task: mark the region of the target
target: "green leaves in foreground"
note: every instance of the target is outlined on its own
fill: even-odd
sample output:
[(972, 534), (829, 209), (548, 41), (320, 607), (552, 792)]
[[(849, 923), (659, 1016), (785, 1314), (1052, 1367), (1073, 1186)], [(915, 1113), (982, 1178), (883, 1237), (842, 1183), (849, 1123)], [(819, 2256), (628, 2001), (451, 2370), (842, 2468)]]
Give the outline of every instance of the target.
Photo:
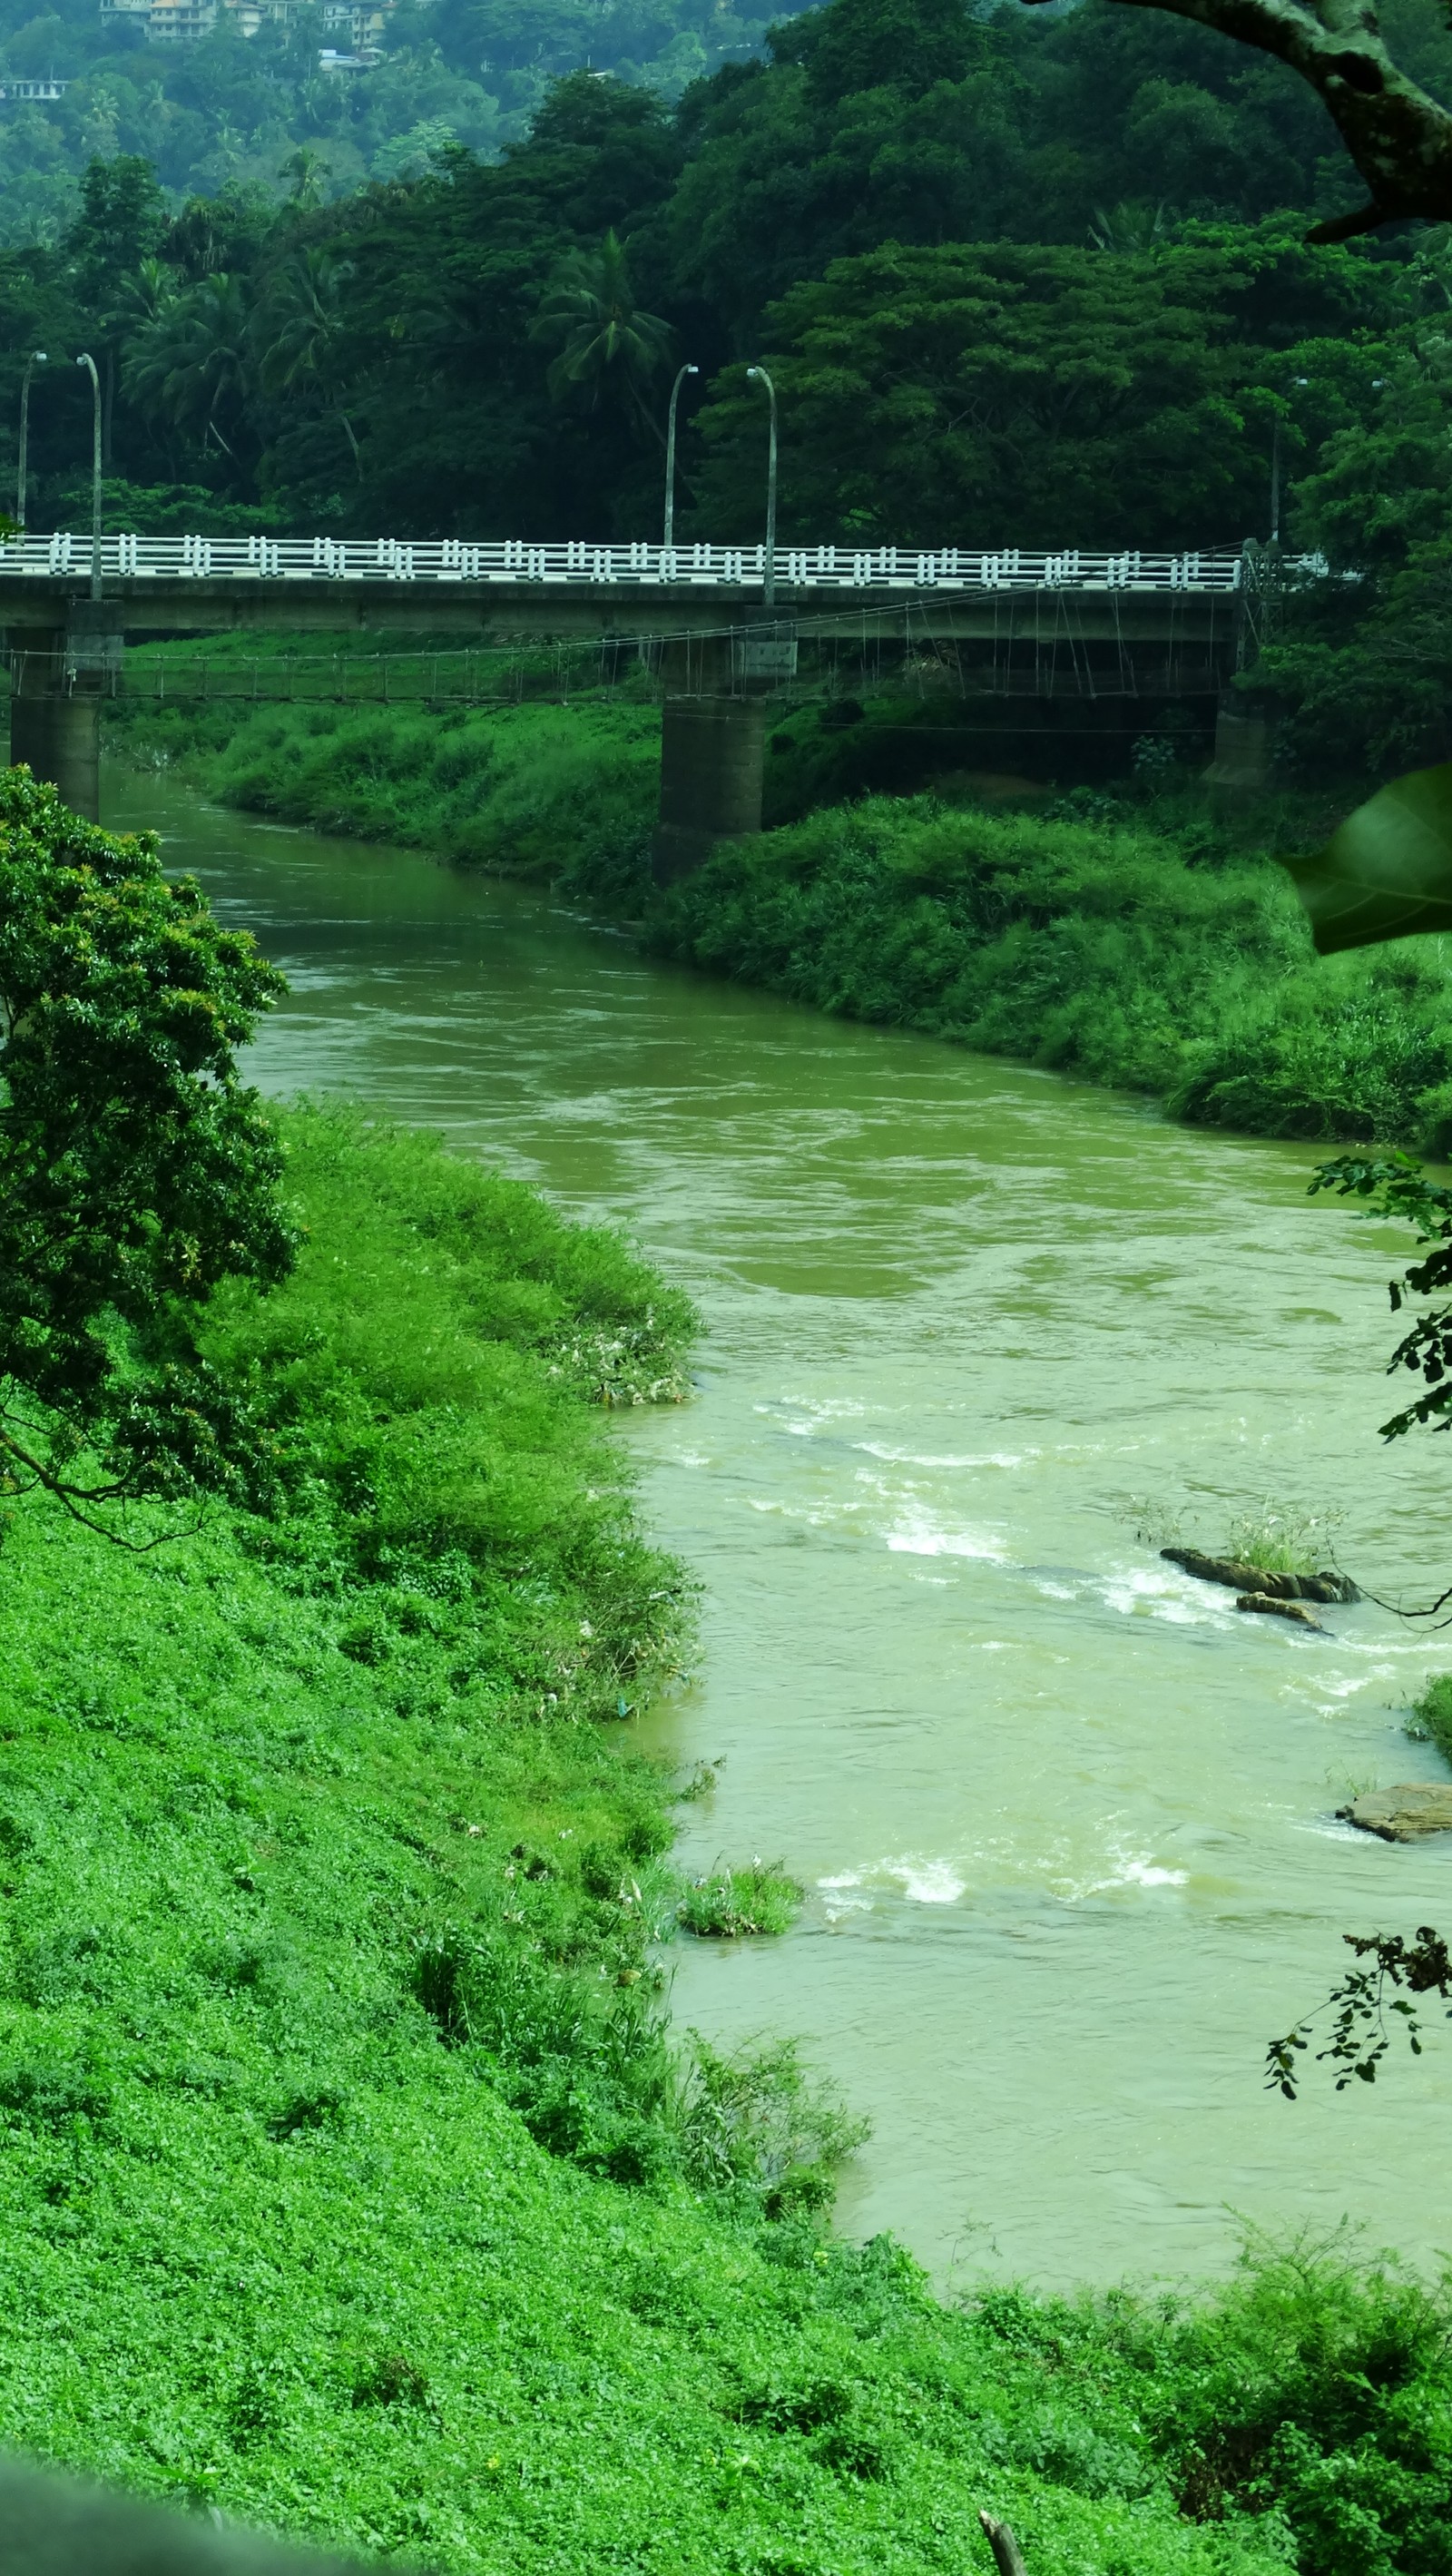
[(1318, 854), (1285, 861), (1310, 919), (1315, 947), (1321, 955), (1416, 934), (1452, 930), (1452, 764), (1442, 764), (1397, 778), (1352, 813)]

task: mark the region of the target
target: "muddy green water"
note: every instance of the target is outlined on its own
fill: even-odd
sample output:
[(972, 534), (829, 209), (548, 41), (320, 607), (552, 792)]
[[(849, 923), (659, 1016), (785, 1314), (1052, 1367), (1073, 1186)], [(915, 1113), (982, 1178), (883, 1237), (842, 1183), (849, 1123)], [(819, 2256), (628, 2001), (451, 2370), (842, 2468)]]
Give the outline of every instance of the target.
[(452, 875), (425, 860), (256, 824), (127, 775), (111, 779), (109, 820), (156, 823), (226, 916), (251, 926), (294, 983), (254, 1053), (261, 1083), (361, 1097), (540, 1182), (566, 1208), (621, 1219), (697, 1297), (710, 1323), (693, 1404), (623, 1423), (653, 1525), (705, 1584), (702, 1652), (691, 1685), (647, 1722), (652, 1744), (723, 1762), (714, 1796), (686, 1811), (685, 1858), (782, 1858), (811, 1891), (799, 1929), (779, 1944), (681, 1947), (677, 2015), (723, 2042), (794, 2031), (875, 2127), (840, 2203), (849, 2231), (894, 2230), (949, 2280), (990, 2270), (1048, 2282), (1204, 2272), (1232, 2260), (1243, 2224), (1327, 2231), (1345, 2219), (1424, 2262), (1452, 2242), (1452, 2179), (1439, 2151), (1452, 2098), (1452, 2029), (1370, 2091), (1313, 2082), (1294, 2108), (1260, 2091), (1263, 2042), (1327, 1990), (1344, 1928), (1452, 1926), (1452, 1840), (1404, 1851), (1356, 1835), (1333, 1815), (1350, 1786), (1443, 1776), (1438, 1757), (1403, 1736), (1406, 1703), (1452, 1651), (1370, 1607), (1332, 1614), (1329, 1639), (1243, 1616), (1135, 1539), (1141, 1506), (1216, 1544), (1232, 1515), (1263, 1502), (1341, 1511), (1340, 1560), (1376, 1588), (1439, 1589), (1452, 1563), (1452, 1460), (1436, 1442), (1380, 1448), (1390, 1239), (1304, 1193), (1312, 1152), (1180, 1130), (1131, 1102), (911, 1037), (838, 1025), (772, 1000), (649, 965), (533, 896)]

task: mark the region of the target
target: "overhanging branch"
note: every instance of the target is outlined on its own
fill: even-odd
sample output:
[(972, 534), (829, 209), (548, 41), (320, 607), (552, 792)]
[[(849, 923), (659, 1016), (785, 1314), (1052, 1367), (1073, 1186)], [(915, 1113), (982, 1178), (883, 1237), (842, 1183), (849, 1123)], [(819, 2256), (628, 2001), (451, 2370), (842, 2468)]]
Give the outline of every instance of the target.
[(1108, 0), (1108, 5), (1151, 8), (1179, 16), (1278, 58), (1296, 72), (1320, 97), (1369, 193), (1366, 206), (1313, 227), (1306, 238), (1319, 243), (1341, 242), (1394, 220), (1413, 217), (1439, 222), (1452, 219), (1452, 115), (1398, 67), (1384, 43), (1372, 0)]

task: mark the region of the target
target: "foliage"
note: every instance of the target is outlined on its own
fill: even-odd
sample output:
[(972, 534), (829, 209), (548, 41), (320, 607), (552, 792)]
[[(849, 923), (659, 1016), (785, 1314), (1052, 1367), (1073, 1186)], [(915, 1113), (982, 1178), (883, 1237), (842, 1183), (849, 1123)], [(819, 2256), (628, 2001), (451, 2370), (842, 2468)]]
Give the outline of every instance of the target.
[[(467, 1563), (513, 1569), (545, 1548), (557, 1566), (611, 1580), (618, 1596), (588, 1658), (616, 1692), (634, 1676), (627, 1636), (651, 1577), (651, 1559), (625, 1545), (612, 1479), (582, 1503), (575, 1455), (559, 1427), (582, 1395), (597, 1402), (643, 1375), (677, 1394), (679, 1354), (695, 1319), (685, 1298), (655, 1281), (609, 1232), (564, 1227), (531, 1193), (447, 1156), (427, 1138), (397, 1138), (338, 1111), (294, 1118), (287, 1131), (289, 1185), (300, 1189), (318, 1237), (301, 1245), (294, 1276), (262, 1301), (238, 1289), (217, 1298), (207, 1319), (205, 1352), (224, 1382), (245, 1387), (271, 1433), (278, 1474), (298, 1507), (326, 1513), (334, 1551), (367, 1568), (458, 1553)], [(346, 1260), (321, 1242), (338, 1245), (346, 1229), (353, 1238)], [(401, 1312), (413, 1319), (407, 1337), (396, 1330)]]
[(611, 228), (598, 252), (570, 252), (557, 264), (530, 329), (530, 337), (557, 348), (546, 379), (556, 400), (584, 391), (592, 413), (607, 393), (621, 400), (633, 421), (646, 428), (653, 426), (647, 399), (654, 379), (669, 362), (671, 343), (670, 325), (636, 307), (623, 247)]
[[(1319, 1167), (1311, 1185), (1312, 1194), (1326, 1189), (1372, 1201), (1360, 1214), (1368, 1221), (1392, 1221), (1410, 1225), (1426, 1255), (1388, 1285), (1393, 1312), (1400, 1312), (1408, 1296), (1427, 1297), (1452, 1285), (1452, 1189), (1429, 1180), (1420, 1165), (1402, 1153), (1388, 1159), (1345, 1158)], [(1381, 1427), (1382, 1437), (1392, 1439), (1429, 1422), (1440, 1428), (1452, 1410), (1452, 1306), (1443, 1305), (1418, 1315), (1388, 1362), (1388, 1375), (1403, 1367), (1424, 1378), (1427, 1392)]]
[(214, 1489), (239, 1493), (271, 1474), (256, 1418), (207, 1364), (198, 1343), (201, 1310), (224, 1282), (278, 1283), (292, 1263), (296, 1238), (279, 1199), (277, 1149), (256, 1095), (239, 1080), (234, 1054), (283, 987), (247, 934), (217, 927), (194, 880), (164, 878), (155, 838), (118, 839), (84, 823), (22, 768), (0, 779), (0, 1433), (9, 1491), (42, 1485), (79, 1511), (136, 1496), (190, 1498)]
[[(1443, 2295), (1336, 2257), (1261, 2258), (1216, 2299), (1041, 2300), (1007, 2289), (944, 2306), (900, 2249), (822, 2232), (823, 2165), (851, 2136), (783, 2049), (734, 2062), (667, 2043), (652, 1982), (652, 1938), (669, 1903), (667, 1783), (611, 1721), (623, 1653), (645, 1688), (679, 1653), (681, 1577), (644, 1546), (625, 1505), (620, 1451), (559, 1361), (603, 1314), (656, 1329), (663, 1362), (686, 1313), (616, 1238), (564, 1226), (533, 1193), (361, 1120), (312, 1111), (279, 1122), (308, 1235), (297, 1274), (271, 1301), (231, 1291), (214, 1350), (238, 1368), (287, 1306), (279, 1411), (320, 1469), (268, 1523), (220, 1514), (164, 1557), (122, 1557), (42, 1500), (7, 1539), (0, 1636), (8, 1682), (1, 1780), (0, 2254), (12, 2292), (0, 2316), (0, 2440), (160, 2496), (369, 2553), (582, 2574), (607, 2557), (700, 2571), (983, 2563), (978, 2508), (1006, 2513), (1042, 2576), (1131, 2565), (1143, 2576), (1271, 2576), (1293, 2549), (1311, 2576), (1445, 2576), (1449, 2315)], [(445, 1419), (457, 1414), (497, 1500), (463, 1545), (411, 1544), (357, 1448), (365, 1429), (417, 1459), (413, 1528), (437, 1533), (454, 1512)]]
[[(141, 54), (125, 13), (43, 19), (3, 32), (0, 69), (57, 68), (73, 80), (63, 101), (6, 107), (7, 183), (0, 218), (0, 470), (26, 350), (94, 347), (104, 369), (107, 471), (136, 498), (186, 485), (297, 530), (642, 537), (658, 527), (667, 340), (699, 369), (712, 441), (682, 419), (679, 531), (686, 539), (759, 523), (761, 427), (736, 371), (764, 354), (783, 368), (782, 529), (1016, 541), (1230, 543), (1265, 525), (1273, 436), (1306, 495), (1302, 517), (1373, 533), (1397, 517), (1435, 543), (1445, 476), (1439, 254), (1407, 242), (1307, 251), (1303, 210), (1344, 196), (1323, 114), (1291, 73), (1189, 26), (1097, 8), (973, 11), (954, 0), (834, 0), (775, 25), (704, 0), (554, 0), (521, 16), (517, 0), (402, 0), (366, 73), (319, 78), (311, 14)], [(1270, 640), (1287, 687), (1308, 706), (1302, 739), (1351, 740), (1331, 698), (1373, 734), (1399, 723), (1397, 693), (1372, 677), (1363, 721), (1343, 658), (1356, 605), (1340, 596)], [(86, 449), (85, 386), (54, 365), (32, 387), (33, 525), (59, 524)], [(1398, 0), (1395, 46), (1434, 85), (1452, 63), (1435, 0)], [(1435, 672), (1424, 654), (1416, 702), (1435, 716)]]
[[(621, 850), (638, 852), (648, 840), (658, 794), (659, 715), (654, 708), (628, 705), (571, 711), (543, 705), (434, 716), (423, 710), (276, 708), (234, 727), (227, 718), (225, 748), (205, 765), (212, 791), (240, 806), (332, 831), (432, 848), (458, 860), (511, 872), (610, 864)], [(139, 709), (129, 738), (186, 749), (193, 737), (188, 719), (178, 718), (175, 733)]]
[[(1421, 1926), (1410, 1944), (1401, 1935), (1342, 1936), (1356, 1958), (1371, 1963), (1349, 1971), (1321, 2009), (1334, 2013), (1328, 2044), (1316, 2053), (1318, 2063), (1328, 2060), (1339, 2068), (1334, 2089), (1344, 2091), (1354, 2078), (1370, 2085), (1392, 2044), (1387, 2014), (1397, 2015), (1412, 2055), (1421, 2055), (1421, 2021), (1412, 1997), (1435, 1993), (1447, 2006), (1452, 2020), (1452, 1959), (1446, 1943), (1433, 1927)], [(1281, 2038), (1268, 2043), (1266, 2085), (1289, 2101), (1297, 2098), (1299, 2075), (1295, 2058), (1309, 2046), (1310, 2016)]]
[(1435, 1138), (1447, 1113), (1452, 1060), (1437, 967), (1402, 954), (1315, 968), (1287, 885), (1263, 865), (1231, 864), (1208, 870), (1154, 830), (956, 812), (926, 797), (892, 802), (872, 800), (718, 852), (700, 873), (660, 898), (648, 933), (659, 950), (855, 1017), (926, 1029), (966, 1044), (1165, 1095), (1181, 1116), (1270, 1134)]
[[(765, 317), (768, 350), (782, 405), (785, 534), (940, 544), (943, 529), (972, 529), (978, 544), (1177, 546), (1185, 529), (1255, 525), (1265, 485), (1257, 380), (1268, 370), (1251, 307), (1278, 263), (1293, 273), (1304, 331), (1318, 310), (1351, 299), (1356, 282), (1345, 254), (1293, 250), (1282, 229), (1265, 242), (1221, 238), (1112, 258), (1091, 247), (963, 243), (908, 248), (892, 242), (793, 287)], [(723, 375), (698, 423), (711, 456), (700, 486), (713, 525), (742, 534), (759, 516), (758, 424), (740, 370)], [(1369, 309), (1375, 280), (1366, 279), (1361, 301)]]
[(1439, 1751), (1452, 1763), (1452, 1676), (1442, 1675), (1433, 1678), (1413, 1708), (1413, 1727), (1409, 1730), (1434, 1743)]
[(743, 1869), (720, 1868), (692, 1882), (677, 1908), (677, 1918), (684, 1930), (700, 1938), (730, 1939), (785, 1932), (799, 1909), (804, 1891), (786, 1872), (755, 1862)]
[(1343, 821), (1323, 851), (1288, 863), (1311, 922), (1313, 939), (1321, 955), (1416, 934), (1439, 933), (1452, 926), (1452, 766), (1444, 764), (1393, 780)]
[(1221, 1554), (1232, 1563), (1249, 1565), (1262, 1572), (1308, 1575), (1320, 1570), (1327, 1562), (1331, 1538), (1340, 1515), (1280, 1510), (1268, 1502), (1255, 1511), (1241, 1515), (1232, 1522)]

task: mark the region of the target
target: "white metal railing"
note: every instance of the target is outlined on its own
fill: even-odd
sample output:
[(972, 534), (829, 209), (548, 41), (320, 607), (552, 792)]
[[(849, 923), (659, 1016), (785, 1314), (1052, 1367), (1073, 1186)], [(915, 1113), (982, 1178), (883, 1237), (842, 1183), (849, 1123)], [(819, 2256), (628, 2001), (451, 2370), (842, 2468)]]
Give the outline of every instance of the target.
[[(760, 588), (765, 576), (765, 547), (570, 542), (362, 539), (119, 535), (101, 539), (102, 577), (133, 582), (193, 580), (301, 583), (396, 582), (631, 589), (644, 586), (707, 591)], [(1246, 556), (1240, 551), (1143, 552), (998, 550), (790, 545), (774, 550), (777, 593), (877, 591), (1032, 591), (1232, 593), (1246, 581)], [(0, 581), (17, 576), (88, 580), (92, 569), (90, 536), (29, 534), (0, 541)], [(1323, 575), (1328, 567), (1319, 557), (1282, 558), (1282, 570)]]

